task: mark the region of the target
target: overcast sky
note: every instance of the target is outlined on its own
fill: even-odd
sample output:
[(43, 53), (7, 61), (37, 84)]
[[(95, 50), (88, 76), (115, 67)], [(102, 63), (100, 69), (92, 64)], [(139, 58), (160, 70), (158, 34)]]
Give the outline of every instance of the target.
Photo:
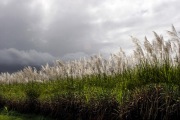
[(129, 36), (132, 35), (142, 40), (145, 35), (151, 39), (152, 31), (156, 31), (161, 34), (166, 30), (170, 30), (172, 23), (178, 31), (180, 28), (180, 16), (179, 12), (180, 8), (180, 0), (0, 0), (0, 72), (15, 71), (26, 65), (36, 66), (58, 59), (64, 59), (64, 60), (97, 54), (98, 53), (108, 54), (116, 51), (121, 46), (126, 52), (132, 49), (133, 45)]

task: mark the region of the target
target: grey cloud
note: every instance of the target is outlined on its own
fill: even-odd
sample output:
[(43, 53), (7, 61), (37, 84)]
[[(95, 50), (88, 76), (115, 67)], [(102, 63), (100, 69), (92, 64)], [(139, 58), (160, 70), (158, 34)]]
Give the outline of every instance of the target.
[[(0, 4), (0, 44), (1, 42), (0, 47), (1, 49), (8, 48), (17, 48), (21, 50), (25, 50), (34, 49), (34, 44), (32, 40), (34, 39), (38, 39), (40, 34), (41, 34), (41, 30), (40, 25), (39, 27), (42, 18), (41, 13), (42, 12), (40, 9), (36, 8), (36, 12), (32, 12), (32, 9), (30, 8), (30, 4), (35, 1), (33, 0), (26, 1), (22, 0), (10, 0), (6, 5)], [(30, 30), (31, 28), (31, 32)]]
[(124, 47), (126, 49), (130, 49), (130, 47), (132, 48), (131, 42), (129, 39), (129, 35), (135, 35), (137, 38), (138, 36), (141, 38), (147, 35), (151, 38), (152, 38), (153, 33), (152, 35), (151, 31), (158, 31), (160, 28), (161, 32), (168, 29), (169, 29), (172, 24), (177, 28), (179, 28), (180, 24), (179, 23), (180, 15), (178, 14), (177, 13), (180, 6), (180, 1), (176, 0), (172, 0), (174, 1), (162, 1), (158, 3), (156, 2), (152, 3), (151, 7), (147, 9), (141, 8), (141, 6), (139, 6), (139, 10), (135, 11), (130, 14), (126, 14), (128, 15), (123, 17), (125, 18), (117, 18), (120, 20), (107, 20), (101, 23), (102, 24), (103, 30), (108, 32), (110, 31), (115, 34), (113, 34), (111, 40), (113, 39), (116, 44), (118, 43)]
[[(45, 32), (44, 39), (47, 39), (47, 45), (45, 45), (43, 49), (46, 50), (51, 51), (52, 54), (58, 55), (62, 56), (62, 55), (74, 52), (83, 51), (87, 53), (97, 52), (98, 47), (97, 49), (93, 44), (97, 44), (98, 37), (102, 35), (101, 34), (100, 30), (99, 32), (97, 26), (90, 24), (90, 22), (93, 18), (88, 14), (88, 2), (86, 3), (83, 1), (79, 2), (75, 1), (71, 1), (71, 3), (68, 2), (70, 1), (64, 2), (60, 1), (59, 4), (57, 1), (57, 6), (53, 6), (58, 8), (57, 9), (57, 10), (52, 22), (47, 31)], [(89, 47), (87, 50), (86, 46), (91, 46), (92, 45), (94, 46), (91, 48)]]
[(71, 53), (67, 54), (62, 57), (62, 60), (71, 60), (83, 58), (85, 57), (86, 59), (88, 56), (88, 55), (82, 52), (79, 52), (75, 53)]
[[(1, 49), (8, 48), (17, 48), (20, 50), (25, 50), (34, 49), (38, 51), (44, 52), (48, 52), (51, 54), (58, 56), (63, 56), (68, 53), (74, 52), (83, 51), (87, 53), (94, 53), (98, 51), (98, 48), (95, 48), (98, 39), (100, 41), (104, 39), (101, 31), (95, 26), (90, 23), (93, 18), (88, 12), (89, 7), (96, 6), (101, 3), (101, 1), (97, 2), (94, 0), (86, 1), (80, 0), (76, 1), (66, 0), (68, 1), (60, 0), (54, 0), (52, 6), (53, 15), (51, 16), (51, 20), (47, 28), (44, 29), (44, 27), (42, 23), (44, 18), (45, 19), (47, 18), (43, 16), (43, 11), (41, 10), (41, 6), (36, 6), (32, 8), (29, 5), (36, 1), (34, 0), (25, 1), (21, 0), (12, 0), (6, 5), (1, 4), (0, 13), (0, 43), (1, 41), (0, 47)], [(92, 44), (94, 48), (85, 48), (85, 46), (89, 46)]]
[(48, 62), (52, 62), (54, 59), (58, 59), (56, 58), (51, 55), (47, 53), (38, 52), (34, 50), (24, 51), (20, 51), (16, 49), (12, 48), (8, 48), (10, 49), (6, 49), (0, 50), (0, 56), (3, 56), (0, 59), (0, 64), (8, 64), (8, 65), (12, 64), (16, 64), (29, 65), (27, 64), (33, 65), (37, 65), (44, 64)]
[(46, 63), (50, 63), (51, 64), (54, 60), (59, 59), (47, 53), (38, 52), (34, 50), (24, 51), (20, 51), (16, 49), (12, 48), (8, 49), (6, 49), (0, 50), (0, 72), (5, 71), (9, 68), (11, 70), (12, 67), (12, 71), (15, 70), (20, 69), (18, 68), (23, 68), (25, 66), (35, 66), (35, 67), (46, 64)]

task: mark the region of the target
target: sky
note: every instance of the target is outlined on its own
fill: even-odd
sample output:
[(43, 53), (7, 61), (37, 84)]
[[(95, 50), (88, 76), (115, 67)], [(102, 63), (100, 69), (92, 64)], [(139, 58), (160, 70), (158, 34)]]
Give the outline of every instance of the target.
[(162, 34), (166, 30), (170, 30), (172, 23), (178, 31), (180, 28), (180, 16), (179, 12), (180, 8), (180, 0), (0, 0), (0, 72), (13, 72), (19, 70), (28, 65), (38, 67), (48, 62), (50, 63), (55, 60), (58, 59), (66, 60), (77, 59), (81, 57), (85, 57), (100, 53), (106, 56), (117, 51), (121, 47), (124, 51), (128, 52), (132, 50), (133, 46), (130, 36), (134, 36), (143, 41), (144, 35), (148, 38), (152, 38), (152, 31), (156, 31), (158, 34)]

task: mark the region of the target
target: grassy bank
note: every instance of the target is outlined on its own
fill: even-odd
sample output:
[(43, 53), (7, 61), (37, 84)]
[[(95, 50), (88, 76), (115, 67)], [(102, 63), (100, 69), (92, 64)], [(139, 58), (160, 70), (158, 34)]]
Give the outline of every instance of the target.
[[(11, 85), (4, 84), (0, 86), (1, 90), (1, 107), (7, 107), (8, 109), (17, 111), (21, 113), (34, 113), (47, 116), (54, 118), (85, 119), (89, 118), (100, 119), (113, 119), (117, 118), (118, 119), (123, 118), (124, 120), (127, 116), (133, 118), (138, 116), (138, 118), (156, 117), (152, 115), (156, 114), (159, 119), (159, 114), (163, 118), (165, 114), (167, 118), (174, 116), (179, 117), (179, 110), (180, 106), (179, 102), (180, 98), (178, 78), (180, 71), (177, 70), (177, 68), (168, 68), (173, 72), (178, 74), (171, 74), (167, 76), (162, 76), (163, 75), (167, 75), (163, 72), (164, 68), (159, 69), (161, 76), (154, 70), (155, 68), (151, 68), (151, 70), (148, 70), (148, 74), (144, 71), (137, 70), (126, 73), (120, 75), (110, 76), (87, 76), (86, 79), (59, 80), (40, 83), (35, 82), (24, 84), (9, 84)], [(168, 79), (172, 77), (175, 79)]]
[(0, 87), (0, 108), (4, 110), (4, 108), (22, 113), (35, 114), (54, 119), (75, 119), (92, 120), (96, 119), (100, 120), (121, 119), (125, 120), (138, 119), (147, 119), (151, 120), (166, 119), (180, 119), (180, 41), (176, 31), (172, 25), (172, 31), (168, 32), (172, 38), (172, 41), (164, 41), (163, 37), (154, 32), (155, 37), (156, 39), (151, 43), (145, 38), (144, 44), (140, 43), (136, 38), (132, 38), (136, 46), (133, 56), (126, 56), (122, 50), (116, 54), (112, 54), (108, 61), (101, 56), (94, 56), (88, 59), (82, 59), (68, 62), (56, 61), (55, 65), (51, 67), (49, 65), (43, 66), (41, 70), (39, 71), (30, 67), (28, 67), (21, 71), (12, 74), (6, 73), (2, 73), (0, 77), (1, 82)]

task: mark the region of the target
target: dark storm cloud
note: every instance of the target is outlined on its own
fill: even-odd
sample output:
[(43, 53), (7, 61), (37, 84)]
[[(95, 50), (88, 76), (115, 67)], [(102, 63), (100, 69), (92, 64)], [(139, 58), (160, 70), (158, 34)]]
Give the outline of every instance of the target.
[(56, 59), (58, 59), (47, 53), (43, 53), (35, 51), (36, 50), (22, 51), (18, 51), (17, 49), (11, 48), (10, 49), (6, 49), (0, 50), (0, 72), (2, 72), (7, 71), (5, 70), (11, 71), (22, 68), (25, 66), (35, 66), (35, 67), (46, 64), (47, 63), (51, 63)]
[(19, 51), (13, 48), (9, 48), (11, 49), (5, 49), (0, 51), (0, 56), (3, 56), (0, 59), (0, 64), (7, 64), (9, 65), (16, 64), (29, 65), (27, 64), (35, 65), (44, 64), (48, 62), (51, 62), (56, 58), (51, 55), (47, 53), (43, 53), (35, 51), (36, 50), (23, 51)]

